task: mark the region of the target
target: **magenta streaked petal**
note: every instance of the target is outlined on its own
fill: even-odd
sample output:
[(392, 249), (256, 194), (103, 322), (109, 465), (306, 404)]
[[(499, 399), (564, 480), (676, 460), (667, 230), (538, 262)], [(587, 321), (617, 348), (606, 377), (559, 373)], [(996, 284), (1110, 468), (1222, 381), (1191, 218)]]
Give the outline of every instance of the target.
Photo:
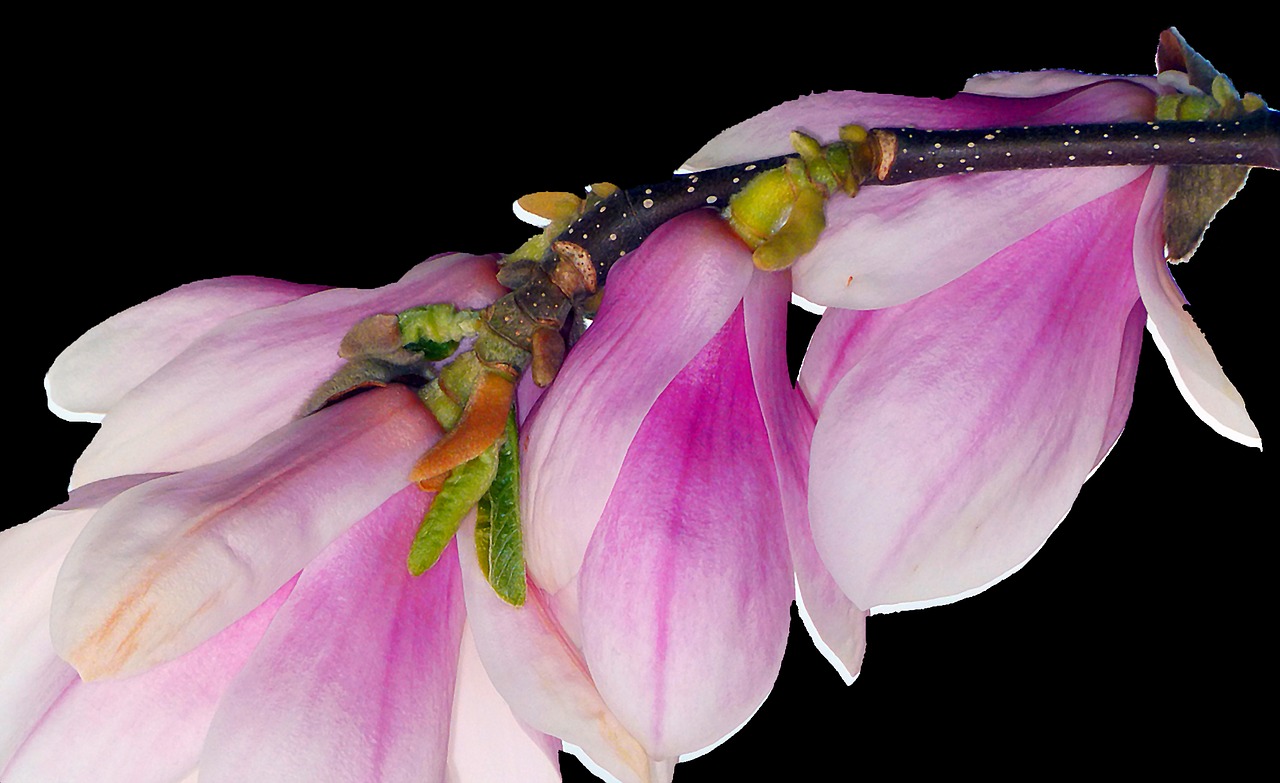
[(323, 286), (293, 284), (284, 281), (244, 276), (199, 281), (176, 288), (115, 315), (84, 334), (56, 358), (44, 381), (51, 409), (84, 414), (105, 414), (128, 392), (209, 331), (240, 314), (280, 304), (323, 290)]
[[(568, 356), (553, 386), (547, 390), (521, 439), (525, 446), (522, 486), (528, 560), (531, 576), (545, 589), (554, 593), (574, 578), (628, 446), (653, 402), (682, 367), (716, 334), (741, 300), (753, 272), (748, 252), (714, 214), (699, 211), (665, 223), (611, 272), (599, 317)], [(724, 252), (729, 242), (738, 243), (739, 252)]]
[(717, 741), (750, 717), (773, 687), (785, 646), (793, 588), (777, 479), (748, 357), (743, 313), (740, 309), (672, 382), (653, 405), (630, 446), (585, 557), (581, 575), (580, 607), (585, 656), (593, 679), (612, 710), (655, 760), (672, 760)]
[(1134, 262), (1137, 281), (1148, 316), (1148, 329), (1165, 359), (1181, 393), (1195, 413), (1219, 434), (1244, 445), (1261, 448), (1259, 432), (1246, 411), (1242, 396), (1226, 376), (1204, 335), (1184, 307), (1187, 303), (1176, 283), (1164, 255), (1163, 234), (1163, 199), (1167, 170), (1161, 168), (1156, 171), (1140, 216), (1134, 247)]
[(453, 704), (452, 728), (449, 739), (448, 783), (487, 783), (491, 781), (526, 781), (530, 783), (557, 783), (561, 780), (558, 757), (561, 744), (558, 740), (528, 728), (514, 714), (493, 685), (483, 666), (468, 626), (463, 632)]
[(464, 613), (456, 552), (451, 546), (424, 576), (412, 577), (405, 565), (406, 552), (432, 496), (413, 485), (398, 492), (327, 548), (304, 569), (293, 591), (238, 678), (229, 687), (208, 734), (199, 769), (203, 783), (252, 780), (309, 783), (357, 781), (415, 782), (444, 780), (454, 685)]
[[(822, 401), (811, 454), (810, 515), (815, 544), (838, 584), (856, 605), (871, 608), (942, 600), (984, 587), (1025, 561), (1046, 539), (1069, 508), (1108, 438), (1124, 351), (1125, 331), (1138, 294), (1129, 265), (1136, 218), (1149, 175), (1062, 217), (946, 287), (899, 307), (870, 312), (828, 311), (819, 329), (832, 366), (842, 367), (842, 381), (810, 397)], [(809, 393), (808, 365), (801, 374), (802, 387)]]
[(88, 679), (131, 675), (185, 653), (261, 603), (327, 545), (405, 485), (411, 465), (440, 432), (433, 419), (410, 390), (396, 386), (362, 394), (284, 427), (232, 459), (155, 480), (121, 494), (96, 514), (68, 556), (58, 580), (52, 622), (55, 648)]
[[(864, 188), (853, 200), (836, 195), (827, 204), (827, 227), (814, 249), (799, 260), (792, 270), (797, 294), (819, 305), (870, 310), (900, 304), (950, 281), (1054, 219), (1129, 182), (1144, 172), (1139, 166), (1110, 169), (997, 173), (971, 177), (950, 177), (898, 186)], [(1126, 80), (1110, 79), (1035, 98), (1005, 98), (963, 93), (947, 100), (913, 98), (846, 92), (808, 96), (781, 105), (720, 134), (684, 167), (699, 169), (788, 153), (788, 131), (800, 127), (825, 140), (834, 140), (840, 126), (854, 121), (869, 127), (967, 128), (999, 125), (1141, 120), (1152, 117), (1155, 96), (1149, 88)]]
[(194, 771), (211, 721), (225, 689), (240, 670), (293, 586), (289, 581), (260, 606), (188, 654), (128, 680), (88, 683), (74, 677), (23, 743), (2, 775), (6, 783), (91, 780), (106, 783), (169, 783)]
[(342, 336), (360, 319), (379, 312), (396, 312), (416, 305), (448, 301), (463, 307), (484, 307), (506, 291), (496, 284), (493, 258), (450, 254), (421, 264), (396, 283), (373, 290), (329, 289), (289, 303), (244, 314), (209, 332), (120, 400), (76, 465), (72, 478), (72, 486), (123, 473), (185, 470), (232, 456), (261, 437), (290, 422), (312, 392), (343, 363), (337, 353)]
[(469, 624), (479, 654), (495, 688), (507, 702), (515, 716), (535, 729), (581, 747), (595, 762), (625, 783), (646, 783), (648, 758), (638, 742), (621, 726), (596, 689), (581, 655), (556, 623), (547, 604), (547, 597), (532, 581), (528, 587), (528, 598), (523, 608), (512, 607), (496, 595), (479, 568), (474, 541), (474, 515), (464, 522), (457, 538)]

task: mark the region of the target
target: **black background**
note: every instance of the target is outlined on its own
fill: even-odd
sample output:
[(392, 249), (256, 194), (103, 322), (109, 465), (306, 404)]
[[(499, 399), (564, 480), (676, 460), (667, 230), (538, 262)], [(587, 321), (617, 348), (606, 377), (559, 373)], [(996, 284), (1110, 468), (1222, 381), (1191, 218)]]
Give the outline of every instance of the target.
[[(7, 524), (22, 522), (65, 498), (66, 476), (94, 427), (62, 422), (46, 411), (40, 378), (62, 346), (114, 312), (192, 279), (249, 273), (333, 285), (376, 286), (442, 250), (490, 252), (512, 249), (530, 233), (510, 215), (512, 199), (535, 190), (572, 190), (599, 179), (628, 185), (661, 179), (724, 127), (799, 94), (838, 88), (947, 97), (975, 72), (1063, 67), (1114, 73), (1150, 73), (1158, 30), (1172, 22), (1242, 88), (1279, 97), (1272, 64), (1247, 31), (1177, 19), (1091, 20), (998, 31), (964, 14), (923, 27), (907, 18), (760, 19), (727, 9), (719, 20), (631, 18), (623, 35), (537, 19), (505, 19), (524, 36), (504, 39), (489, 25), (314, 18), (174, 20), (163, 37), (100, 35), (94, 20), (31, 32), (43, 44), (21, 71), (11, 121), (23, 139), (10, 152), (18, 198), (8, 260), (9, 296), (0, 316), (9, 352), (4, 396), (10, 419)], [(1265, 638), (1277, 592), (1272, 577), (1276, 514), (1274, 459), (1217, 436), (1187, 409), (1148, 338), (1128, 429), (1059, 530), (1025, 569), (982, 595), (949, 607), (871, 618), (864, 675), (845, 689), (796, 623), (779, 683), (759, 714), (722, 748), (677, 770), (679, 781), (722, 780), (786, 769), (853, 780), (889, 768), (908, 775), (962, 772), (1020, 775), (1106, 763), (1157, 771), (1211, 764), (1220, 773), (1241, 769), (1269, 750), (1274, 654)], [(1275, 396), (1264, 375), (1273, 365), (1276, 173), (1262, 171), (1213, 227), (1195, 260), (1175, 270), (1197, 317), (1267, 441), (1277, 433)], [(585, 779), (568, 759), (565, 779)]]

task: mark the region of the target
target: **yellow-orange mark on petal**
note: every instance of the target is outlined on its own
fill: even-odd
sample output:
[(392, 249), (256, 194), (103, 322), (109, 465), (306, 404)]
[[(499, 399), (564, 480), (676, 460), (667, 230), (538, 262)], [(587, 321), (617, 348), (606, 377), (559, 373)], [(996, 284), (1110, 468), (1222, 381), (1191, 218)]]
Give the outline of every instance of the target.
[(138, 635), (156, 608), (150, 607), (134, 617), (132, 627), (116, 641), (113, 648), (108, 649), (114, 631), (124, 618), (128, 609), (136, 604), (152, 585), (148, 582), (138, 587), (122, 600), (100, 628), (87, 638), (68, 655), (68, 659), (86, 682), (117, 673), (136, 652), (139, 646)]
[[(264, 479), (249, 483), (238, 492), (210, 504), (200, 513), (189, 518), (186, 528), (176, 533), (177, 541), (164, 548), (154, 560), (138, 571), (137, 580), (127, 594), (120, 598), (101, 624), (81, 641), (65, 656), (86, 681), (113, 675), (122, 670), (141, 647), (139, 636), (158, 606), (155, 600), (144, 611), (135, 607), (149, 595), (160, 578), (172, 572), (174, 565), (191, 557), (190, 548), (176, 543), (187, 541), (199, 535), (225, 511), (253, 497), (276, 492), (287, 479), (305, 469), (310, 460), (309, 453), (300, 449)], [(363, 422), (361, 431), (351, 427), (346, 433), (346, 439), (356, 440), (358, 433), (388, 427), (391, 420), (404, 414), (404, 409), (389, 406), (370, 413)], [(182, 623), (207, 611), (216, 603), (217, 596), (210, 596), (182, 620), (169, 620), (169, 633), (152, 639), (149, 645), (154, 647), (157, 640), (172, 637), (182, 627)], [(134, 624), (122, 635), (116, 631), (130, 616)], [(424, 407), (412, 406), (407, 410), (418, 410), (423, 417), (431, 416)]]
[(410, 474), (410, 480), (422, 486), (422, 482), (442, 476), (458, 466), (475, 458), (504, 435), (507, 418), (515, 394), (515, 382), (506, 375), (484, 367), (456, 427), (447, 433), (419, 459)]

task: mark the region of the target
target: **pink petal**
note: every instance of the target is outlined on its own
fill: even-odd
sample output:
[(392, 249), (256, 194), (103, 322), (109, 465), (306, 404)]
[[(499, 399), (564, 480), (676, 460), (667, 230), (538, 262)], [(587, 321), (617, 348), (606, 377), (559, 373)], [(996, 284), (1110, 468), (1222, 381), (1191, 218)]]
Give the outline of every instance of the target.
[[(852, 200), (837, 195), (827, 205), (827, 227), (813, 250), (792, 268), (796, 293), (817, 304), (857, 309), (873, 309), (899, 304), (941, 286), (1056, 218), (1127, 183), (1144, 173), (1138, 166), (1109, 169), (1002, 173), (944, 178), (898, 186), (865, 188)], [(968, 128), (1001, 125), (1148, 119), (1154, 110), (1154, 94), (1147, 88), (1119, 78), (1036, 98), (1008, 98), (963, 94), (944, 100), (839, 92), (808, 96), (784, 104), (722, 133), (685, 165), (692, 170), (789, 153), (788, 133), (797, 127), (833, 141), (840, 126), (854, 121), (870, 127)]]
[(865, 649), (865, 611), (852, 604), (835, 583), (814, 548), (808, 520), (808, 461), (815, 419), (802, 395), (791, 386), (786, 356), (786, 332), (779, 326), (786, 323), (789, 273), (770, 274), (757, 272), (744, 305), (746, 333), (754, 378), (777, 475), (796, 580), (796, 597), (802, 619), (815, 644), (848, 685), (858, 674)]
[(126, 676), (182, 655), (262, 602), (338, 536), (404, 486), (412, 463), (439, 434), (433, 419), (410, 390), (396, 386), (360, 395), (282, 428), (232, 459), (149, 482), (120, 495), (95, 516), (69, 555), (58, 580), (52, 623), (55, 648), (87, 678)]
[(1166, 361), (1179, 389), (1195, 413), (1219, 434), (1245, 445), (1261, 448), (1260, 434), (1248, 415), (1241, 395), (1225, 375), (1205, 337), (1184, 307), (1187, 303), (1173, 278), (1164, 256), (1163, 233), (1163, 196), (1167, 170), (1157, 169), (1142, 207), (1134, 247), (1134, 262), (1138, 285), (1148, 316), (1148, 328)]
[(0, 660), (5, 662), (0, 672), (0, 771), (38, 720), (78, 675), (54, 651), (49, 631), (49, 615), (56, 578), (68, 551), (98, 508), (120, 492), (155, 476), (133, 476), (83, 487), (67, 501), (26, 524), (0, 532), (0, 573), (5, 574), (0, 586), (0, 605), (5, 608), (0, 646)]
[(259, 607), (188, 654), (134, 678), (109, 682), (85, 683), (64, 663), (72, 678), (34, 728), (2, 774), (6, 783), (89, 780), (105, 783), (168, 783), (194, 771), (209, 725), (224, 690), (247, 659), (292, 587), (290, 582)]
[(1108, 418), (1102, 446), (1095, 463), (1095, 469), (1103, 460), (1113, 447), (1125, 427), (1132, 404), (1138, 363), (1140, 357), (1144, 328), (1147, 318), (1146, 311), (1140, 300), (1134, 306), (1126, 322), (1111, 409)]
[(820, 409), (812, 450), (810, 513), (815, 544), (839, 585), (856, 605), (871, 608), (942, 599), (982, 588), (1022, 563), (1039, 548), (1064, 515), (1107, 442), (1121, 373), (1132, 371), (1122, 343), (1138, 293), (1129, 268), (1135, 218), (1147, 183), (1147, 176), (1060, 219), (988, 261), (956, 282), (900, 307), (870, 312), (827, 312), (801, 378), (802, 387)]
[(547, 605), (547, 597), (532, 581), (528, 586), (528, 596), (524, 607), (512, 607), (496, 595), (479, 569), (474, 540), (474, 515), (465, 521), (457, 536), (468, 620), (481, 659), (493, 683), (518, 719), (535, 729), (581, 747), (593, 760), (625, 783), (644, 783), (647, 779), (646, 752), (620, 724), (600, 697), (579, 651), (565, 636)]
[(561, 589), (573, 579), (612, 487), (628, 445), (657, 397), (681, 368), (715, 335), (741, 300), (753, 273), (749, 259), (723, 253), (727, 236), (736, 243), (720, 219), (709, 213), (697, 212), (666, 223), (611, 273), (600, 315), (572, 351), (553, 386), (546, 391), (521, 440), (525, 448), (522, 485), (528, 563), (532, 579), (551, 593)]
[[(717, 741), (749, 718), (764, 700), (777, 676), (787, 636), (793, 588), (777, 479), (747, 350), (743, 311), (739, 309), (657, 399), (631, 445), (588, 549), (581, 574), (581, 614), (585, 656), (593, 678), (608, 705), (654, 760), (672, 760)], [(749, 264), (748, 249), (729, 237), (721, 253)]]
[(47, 375), (45, 383), (51, 409), (82, 414), (106, 414), (123, 396), (206, 333), (242, 313), (281, 304), (323, 290), (324, 286), (302, 285), (255, 277), (226, 277), (183, 285), (113, 316), (84, 334), (56, 358)]
[(394, 312), (425, 303), (448, 301), (463, 307), (483, 307), (506, 291), (495, 283), (493, 258), (456, 255), (439, 257), (418, 266), (397, 283), (375, 290), (335, 289), (324, 291), (280, 306), (247, 313), (211, 331), (125, 396), (113, 410), (73, 471), (72, 486), (123, 473), (183, 470), (232, 456), (270, 432), (291, 422), (312, 391), (342, 365), (336, 351), (343, 335), (363, 317), (381, 312)]
[(200, 766), (203, 783), (250, 780), (317, 783), (355, 781), (442, 781), (444, 777), (455, 676), (464, 614), (456, 554), (450, 549), (423, 577), (413, 578), (404, 564), (409, 545), (432, 496), (413, 486), (401, 490), (332, 544), (303, 571), (294, 590), (242, 672), (227, 691), (209, 732)]
[(1160, 94), (1171, 92), (1170, 88), (1160, 85), (1154, 76), (1116, 76), (1089, 74), (1065, 70), (1044, 70), (1029, 72), (992, 72), (971, 77), (966, 83), (962, 93), (1017, 98), (1032, 98), (1070, 91), (1082, 87), (1119, 80), (1141, 86), (1153, 93)]
[(494, 687), (481, 661), (468, 626), (463, 632), (458, 664), (457, 682), (454, 693), (452, 727), (449, 739), (448, 783), (486, 783), (490, 781), (526, 781), (530, 783), (556, 783), (560, 781), (558, 754), (561, 744), (558, 740), (527, 728), (519, 721)]

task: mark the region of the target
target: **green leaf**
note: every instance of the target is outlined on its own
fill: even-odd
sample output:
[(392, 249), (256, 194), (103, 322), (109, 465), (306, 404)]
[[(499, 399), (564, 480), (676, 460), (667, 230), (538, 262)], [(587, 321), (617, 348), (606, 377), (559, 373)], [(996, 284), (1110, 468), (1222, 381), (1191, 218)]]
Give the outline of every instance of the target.
[(518, 434), (514, 407), (508, 419), (505, 437), (501, 444), (496, 475), (485, 497), (478, 507), (476, 538), (477, 551), (482, 571), (499, 597), (512, 605), (522, 606), (526, 598), (526, 574), (519, 511), (519, 467)]
[(496, 443), (475, 458), (455, 468), (433, 500), (413, 541), (408, 558), (408, 569), (414, 576), (420, 575), (434, 565), (456, 533), (463, 517), (486, 494), (497, 472), (500, 444)]

